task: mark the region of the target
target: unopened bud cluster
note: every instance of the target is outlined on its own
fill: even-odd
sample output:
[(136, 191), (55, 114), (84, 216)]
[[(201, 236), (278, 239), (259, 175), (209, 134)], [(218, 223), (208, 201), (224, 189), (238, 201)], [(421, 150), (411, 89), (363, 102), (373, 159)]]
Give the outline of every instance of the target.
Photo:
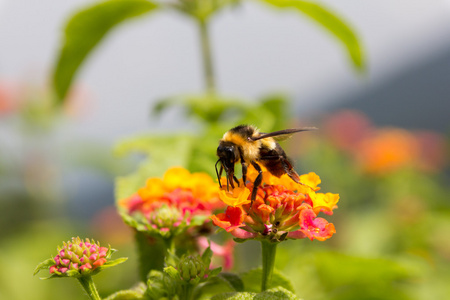
[(184, 256), (179, 262), (178, 266), (178, 270), (181, 276), (184, 281), (189, 281), (197, 278), (202, 280), (209, 270), (209, 266), (205, 266), (205, 265), (201, 258), (197, 256)]
[(164, 204), (157, 210), (156, 210), (149, 215), (150, 222), (152, 227), (163, 231), (167, 231), (171, 228), (180, 224), (183, 218), (182, 214), (179, 209), (172, 207), (167, 206), (169, 205)]
[(59, 275), (76, 276), (78, 274), (82, 275), (87, 274), (106, 263), (107, 259), (106, 257), (109, 249), (105, 247), (100, 247), (99, 242), (96, 243), (87, 239), (84, 241), (78, 237), (76, 238), (72, 238), (72, 242), (64, 242), (62, 247), (58, 247), (58, 254), (53, 259), (56, 264), (49, 268), (50, 273)]

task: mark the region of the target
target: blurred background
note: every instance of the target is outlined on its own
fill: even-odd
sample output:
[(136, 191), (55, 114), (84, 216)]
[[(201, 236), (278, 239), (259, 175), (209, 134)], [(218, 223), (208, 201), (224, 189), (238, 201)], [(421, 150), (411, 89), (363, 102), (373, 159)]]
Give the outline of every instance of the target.
[[(340, 193), (341, 199), (333, 220), (337, 229), (337, 235), (325, 243), (290, 241), (280, 250), (279, 269), (293, 278), (297, 295), (306, 299), (445, 299), (450, 293), (446, 283), (450, 281), (450, 206), (448, 156), (448, 136), (450, 125), (450, 2), (446, 0), (409, 0), (368, 2), (352, 0), (330, 1), (320, 1), (348, 22), (357, 34), (366, 56), (367, 64), (365, 72), (355, 72), (342, 46), (330, 35), (307, 19), (290, 12), (275, 11), (260, 3), (248, 1), (222, 11), (212, 20), (210, 30), (218, 93), (250, 104), (271, 94), (284, 100), (286, 113), (277, 115), (289, 126), (317, 126), (320, 132), (294, 138), (285, 145), (300, 173), (315, 172), (322, 178), (323, 192)], [(160, 12), (125, 23), (110, 34), (88, 58), (78, 74), (63, 108), (56, 110), (52, 105), (51, 77), (67, 19), (92, 1), (74, 0), (60, 1), (0, 0), (0, 265), (0, 299), (57, 299), (63, 292), (66, 299), (78, 299), (79, 289), (74, 282), (67, 280), (42, 282), (31, 275), (36, 264), (55, 253), (57, 245), (73, 236), (92, 237), (119, 250), (119, 255), (131, 257), (127, 263), (98, 277), (99, 291), (105, 296), (119, 287), (128, 287), (137, 280), (132, 234), (123, 224), (114, 207), (114, 178), (128, 174), (136, 169), (143, 156), (117, 156), (117, 143), (134, 136), (183, 132), (194, 134), (202, 127), (179, 107), (168, 108), (158, 118), (150, 112), (157, 102), (168, 97), (201, 93), (203, 86), (199, 37), (194, 22), (176, 12)], [(258, 266), (258, 261), (244, 254), (258, 249), (256, 243), (236, 247), (238, 270)], [(209, 137), (216, 142), (222, 136), (218, 132)], [(298, 257), (294, 263), (281, 257)], [(203, 171), (214, 173), (212, 167)]]

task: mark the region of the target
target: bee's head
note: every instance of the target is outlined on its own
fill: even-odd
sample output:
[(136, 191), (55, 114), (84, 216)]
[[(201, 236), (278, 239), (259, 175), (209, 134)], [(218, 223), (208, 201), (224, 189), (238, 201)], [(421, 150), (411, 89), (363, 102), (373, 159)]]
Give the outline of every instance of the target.
[[(233, 143), (229, 142), (221, 141), (217, 149), (217, 155), (219, 159), (216, 164), (216, 171), (220, 185), (220, 177), (224, 168), (227, 175), (227, 189), (229, 184), (234, 188), (234, 182), (233, 184), (234, 176), (234, 167), (235, 163), (239, 161), (240, 156), (238, 147)], [(217, 165), (219, 162), (221, 163), (220, 172), (217, 169)]]

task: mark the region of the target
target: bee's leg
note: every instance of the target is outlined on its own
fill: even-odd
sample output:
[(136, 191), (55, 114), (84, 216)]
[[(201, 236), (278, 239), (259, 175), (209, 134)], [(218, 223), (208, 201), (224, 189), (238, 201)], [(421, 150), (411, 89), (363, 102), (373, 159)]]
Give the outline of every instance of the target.
[(233, 178), (236, 183), (237, 183), (237, 184), (239, 188), (239, 181), (236, 176), (233, 175)]
[(230, 186), (231, 184), (232, 189), (234, 189), (235, 188), (233, 179), (228, 178), (227, 180), (228, 180)]
[(244, 187), (246, 183), (247, 167), (248, 167), (246, 161), (245, 162), (244, 157), (242, 151), (240, 151), (240, 158), (242, 169), (242, 175), (243, 183)]
[(216, 173), (218, 180), (220, 188), (222, 188), (221, 179), (222, 174), (223, 170), (223, 165), (221, 163), (220, 168), (220, 171), (218, 171), (217, 165), (220, 161), (220, 164), (221, 162), (220, 158), (216, 163), (215, 166)]
[(262, 179), (262, 172), (261, 168), (256, 162), (252, 161), (251, 162), (252, 166), (258, 171), (258, 174), (253, 184), (253, 188), (251, 196), (251, 203), (250, 210), (253, 203), (253, 202), (256, 198), (257, 192), (258, 187), (261, 185)]
[(241, 164), (242, 166), (242, 176), (244, 187), (246, 183), (247, 169), (247, 163), (244, 161), (243, 160)]

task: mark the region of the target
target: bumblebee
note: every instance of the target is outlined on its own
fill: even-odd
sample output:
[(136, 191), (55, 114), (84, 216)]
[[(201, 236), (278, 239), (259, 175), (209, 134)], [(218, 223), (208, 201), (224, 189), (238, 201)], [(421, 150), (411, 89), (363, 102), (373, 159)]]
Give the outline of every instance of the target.
[[(226, 173), (227, 186), (227, 190), (231, 184), (232, 189), (235, 181), (239, 186), (239, 182), (235, 175), (234, 165), (240, 161), (242, 168), (242, 177), (244, 184), (246, 180), (247, 169), (250, 164), (255, 168), (258, 174), (254, 182), (251, 197), (252, 202), (256, 199), (257, 189), (262, 181), (262, 171), (260, 164), (264, 166), (273, 175), (279, 177), (286, 173), (294, 182), (301, 184), (299, 176), (293, 167), (289, 159), (277, 141), (283, 140), (291, 136), (295, 133), (305, 131), (314, 130), (317, 128), (309, 127), (294, 129), (288, 129), (277, 131), (270, 133), (261, 133), (256, 127), (249, 125), (239, 125), (226, 132), (220, 141), (217, 150), (217, 155), (219, 158), (215, 165), (216, 172), (219, 182), (220, 187), (223, 188), (220, 179), (224, 169)], [(220, 162), (220, 169), (217, 168)]]

